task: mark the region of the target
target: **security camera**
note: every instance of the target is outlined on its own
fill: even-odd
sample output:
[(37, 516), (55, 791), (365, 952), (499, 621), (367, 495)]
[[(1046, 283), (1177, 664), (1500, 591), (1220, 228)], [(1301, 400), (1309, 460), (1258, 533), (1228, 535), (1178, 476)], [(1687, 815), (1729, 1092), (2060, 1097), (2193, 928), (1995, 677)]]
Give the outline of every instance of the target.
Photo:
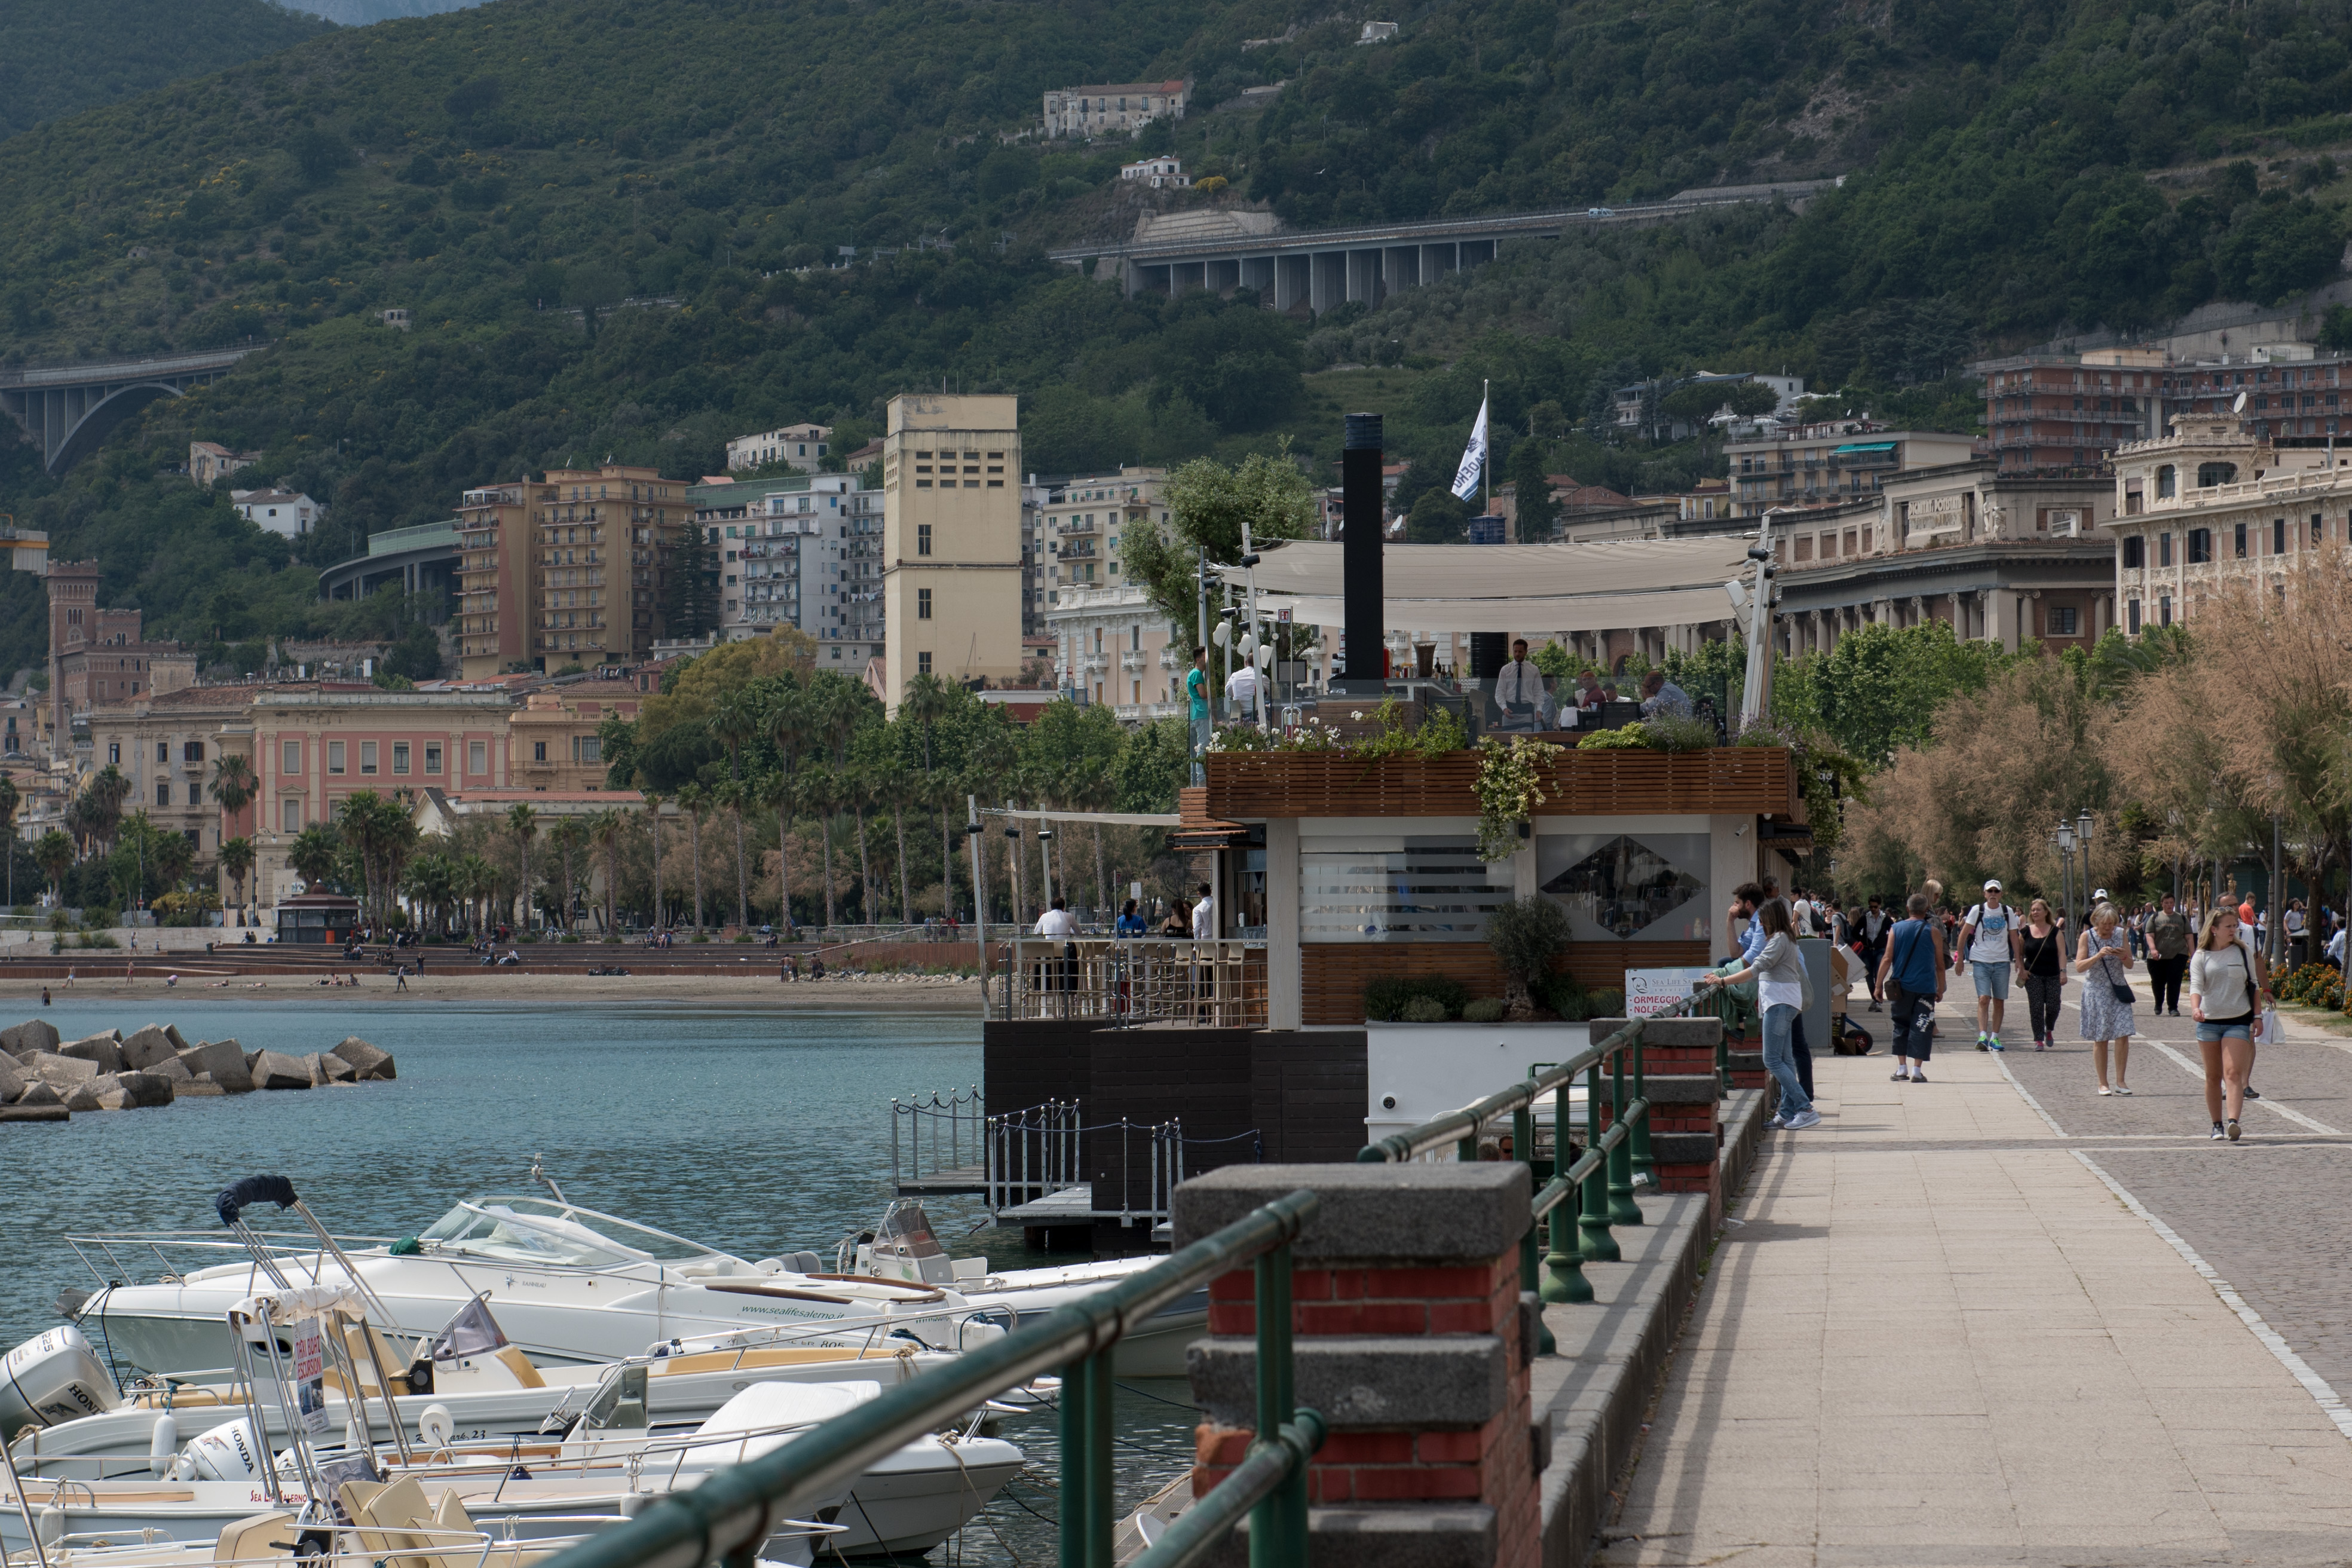
[(1392, 1110), (1396, 1108), (1397, 1100), (1393, 1095), (1387, 1095), (1382, 1097), (1381, 1105), (1383, 1110)]

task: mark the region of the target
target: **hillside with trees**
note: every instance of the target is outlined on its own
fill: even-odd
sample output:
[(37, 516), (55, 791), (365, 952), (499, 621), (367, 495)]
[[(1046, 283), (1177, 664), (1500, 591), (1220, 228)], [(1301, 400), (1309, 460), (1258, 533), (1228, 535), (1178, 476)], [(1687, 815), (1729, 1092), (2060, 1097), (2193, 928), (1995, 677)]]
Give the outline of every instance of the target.
[(178, 79), (204, 75), (293, 46), (327, 31), (324, 21), (262, 0), (100, 0), (68, 6), (38, 0), (0, 0), (0, 139), (100, 105), (136, 97)]
[[(148, 606), (160, 629), (218, 645), (288, 630), (306, 573), (383, 528), (440, 518), (467, 484), (606, 453), (683, 477), (715, 469), (727, 435), (809, 417), (869, 437), (891, 392), (940, 383), (1023, 395), (1026, 467), (1043, 473), (1289, 449), (1327, 479), (1342, 406), (1381, 408), (1420, 476), (1449, 468), (1483, 382), (1494, 382), (1498, 472), (1533, 461), (1622, 489), (1685, 484), (1721, 458), (1595, 438), (1610, 386), (1663, 372), (1790, 369), (1853, 408), (1966, 429), (1980, 407), (1960, 368), (1972, 352), (2072, 327), (2150, 323), (2216, 297), (2280, 300), (2336, 275), (2343, 242), (2352, 62), (2334, 5), (1904, 4), (1869, 13), (1812, 0), (1718, 8), (1602, 0), (1565, 12), (1503, 0), (1452, 0), (1412, 16), (1386, 44), (1264, 4), (823, 0), (786, 12), (724, 1), (499, 0), (480, 8), (327, 32), (286, 51), (0, 141), (0, 363), (253, 342), (271, 345), (199, 396), (157, 404), (72, 475), (53, 480), (0, 428), (0, 509), (107, 563), (109, 597)], [(1165, 149), (1220, 190), (1171, 195), (1168, 207), (1257, 202), (1296, 225), (1654, 198), (1693, 185), (1837, 173), (1847, 181), (1800, 212), (1759, 206), (1515, 247), (1474, 274), (1311, 321), (1206, 297), (1135, 299), (1044, 258), (1046, 247), (1133, 221), (1118, 163)], [(194, 436), (266, 452), (260, 472), (332, 502), (332, 526), (289, 553), (165, 478)], [(1035, 141), (1045, 89), (1181, 75), (1196, 83), (1193, 112), (1115, 145)], [(0, 586), (0, 623), (19, 628), (25, 583)], [(0, 646), (0, 667), (23, 663), (37, 625)], [(377, 322), (390, 306), (413, 313), (406, 333)]]

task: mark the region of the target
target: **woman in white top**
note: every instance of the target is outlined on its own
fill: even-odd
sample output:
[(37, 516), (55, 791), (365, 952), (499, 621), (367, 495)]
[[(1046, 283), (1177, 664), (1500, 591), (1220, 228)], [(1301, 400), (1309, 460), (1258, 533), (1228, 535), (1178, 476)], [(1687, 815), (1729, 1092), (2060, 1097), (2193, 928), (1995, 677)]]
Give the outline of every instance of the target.
[(2204, 1058), (2205, 1097), (2213, 1140), (2237, 1141), (2241, 1135), (2239, 1118), (2254, 1055), (2253, 1026), (2270, 999), (2263, 960), (2242, 938), (2238, 914), (2224, 905), (2207, 917), (2190, 962), (2189, 984), (2198, 1040)]
[(1754, 961), (1742, 970), (1701, 981), (1706, 985), (1737, 984), (1752, 977), (1758, 982), (1758, 1003), (1763, 1013), (1762, 1061), (1780, 1087), (1780, 1107), (1772, 1121), (1774, 1125), (1797, 1131), (1819, 1125), (1822, 1119), (1802, 1087), (1794, 1061), (1795, 1029), (1805, 1004), (1808, 985), (1801, 957), (1797, 948), (1790, 906), (1777, 897), (1764, 902), (1756, 915), (1767, 940)]

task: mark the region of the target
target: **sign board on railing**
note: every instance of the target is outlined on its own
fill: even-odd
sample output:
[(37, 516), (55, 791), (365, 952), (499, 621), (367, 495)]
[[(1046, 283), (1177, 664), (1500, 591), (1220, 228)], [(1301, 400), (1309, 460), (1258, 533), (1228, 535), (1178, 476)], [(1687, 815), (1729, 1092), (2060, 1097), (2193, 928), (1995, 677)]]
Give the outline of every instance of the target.
[(1625, 1015), (1629, 1019), (1649, 1017), (1663, 1012), (1695, 994), (1699, 979), (1713, 973), (1706, 967), (1677, 967), (1674, 968), (1630, 969), (1625, 972)]

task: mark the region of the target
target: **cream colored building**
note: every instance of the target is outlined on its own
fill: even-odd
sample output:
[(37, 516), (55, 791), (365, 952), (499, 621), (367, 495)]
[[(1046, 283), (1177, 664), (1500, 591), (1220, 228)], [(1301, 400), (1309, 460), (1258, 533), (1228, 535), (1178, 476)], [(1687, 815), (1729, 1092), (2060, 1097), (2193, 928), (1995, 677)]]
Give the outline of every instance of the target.
[(894, 710), (912, 677), (924, 672), (950, 680), (1015, 681), (1021, 670), (1023, 593), (1021, 454), (1015, 396), (904, 394), (890, 400), (884, 446), (884, 530), (882, 568), (886, 681)]
[(2120, 623), (2127, 633), (2194, 618), (2201, 605), (2227, 584), (2253, 584), (2284, 602), (2290, 567), (2323, 552), (2340, 563), (2352, 538), (2352, 458), (2337, 456), (2332, 443), (2282, 447), (2237, 412), (2175, 414), (2167, 437), (2117, 446), (2114, 458), (2115, 594), (2121, 605)]

